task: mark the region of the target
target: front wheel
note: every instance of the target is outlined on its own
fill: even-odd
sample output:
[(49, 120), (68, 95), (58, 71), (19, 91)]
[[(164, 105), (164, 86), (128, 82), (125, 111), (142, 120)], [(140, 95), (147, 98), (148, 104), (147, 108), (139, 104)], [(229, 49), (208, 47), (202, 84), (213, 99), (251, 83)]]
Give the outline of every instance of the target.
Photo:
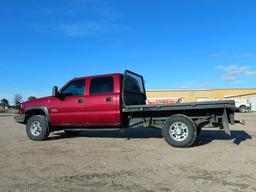
[(32, 140), (37, 141), (41, 141), (47, 139), (49, 135), (49, 130), (47, 121), (45, 116), (40, 115), (37, 115), (30, 117), (27, 122), (26, 127), (27, 136)]
[(162, 129), (162, 134), (164, 138), (167, 143), (174, 147), (189, 147), (195, 142), (197, 135), (197, 129), (193, 121), (188, 117), (184, 115), (173, 115), (167, 119)]

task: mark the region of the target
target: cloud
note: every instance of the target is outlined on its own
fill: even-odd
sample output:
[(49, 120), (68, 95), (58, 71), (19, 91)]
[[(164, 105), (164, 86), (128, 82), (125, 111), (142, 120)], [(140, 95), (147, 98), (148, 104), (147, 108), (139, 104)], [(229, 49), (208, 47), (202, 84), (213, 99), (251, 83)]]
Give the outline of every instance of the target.
[(211, 88), (211, 85), (207, 83), (200, 83), (196, 81), (192, 81), (188, 82), (185, 82), (178, 88), (183, 89), (207, 89)]
[(129, 29), (128, 27), (124, 26), (120, 20), (123, 18), (123, 14), (116, 8), (115, 4), (107, 0), (73, 0), (69, 1), (65, 1), (61, 7), (57, 8), (53, 7), (48, 9), (42, 9), (40, 13), (47, 19), (49, 20), (48, 24), (38, 23), (32, 25), (39, 30), (45, 32), (62, 34), (69, 37), (77, 37), (86, 36), (101, 35), (110, 33), (123, 31)]
[(215, 51), (217, 52), (212, 52), (208, 55), (210, 55), (210, 57), (215, 58), (219, 57), (228, 56), (232, 58), (239, 59), (247, 58), (252, 57), (255, 55), (251, 53), (250, 53), (232, 54), (234, 55), (227, 53), (229, 52), (223, 51)]
[(206, 89), (208, 89), (212, 86), (210, 84), (204, 83), (205, 84), (201, 84), (200, 87)]
[(227, 81), (233, 82), (237, 81), (237, 78), (241, 76), (256, 76), (256, 71), (254, 71), (250, 68), (252, 67), (246, 66), (229, 65), (226, 66), (222, 65), (220, 65), (215, 68), (220, 69), (224, 71), (224, 74), (222, 76), (222, 80)]
[(187, 82), (183, 82), (181, 86), (178, 88), (183, 89), (188, 89), (193, 87), (198, 83), (195, 81), (189, 81)]
[(242, 58), (245, 58), (252, 57), (255, 55), (251, 53), (244, 53), (242, 54), (234, 55), (231, 57), (236, 58), (240, 58), (238, 59)]
[(103, 34), (111, 32), (114, 32), (122, 29), (124, 28), (119, 25), (115, 24), (108, 21), (107, 21), (101, 20), (103, 21), (90, 21), (74, 23), (64, 24), (60, 25), (55, 28), (57, 32), (58, 31), (63, 33), (67, 36), (89, 36)]
[(221, 57), (226, 55), (228, 53), (225, 51), (215, 51), (217, 52), (212, 52), (208, 55), (211, 55), (209, 56), (214, 58), (217, 57)]

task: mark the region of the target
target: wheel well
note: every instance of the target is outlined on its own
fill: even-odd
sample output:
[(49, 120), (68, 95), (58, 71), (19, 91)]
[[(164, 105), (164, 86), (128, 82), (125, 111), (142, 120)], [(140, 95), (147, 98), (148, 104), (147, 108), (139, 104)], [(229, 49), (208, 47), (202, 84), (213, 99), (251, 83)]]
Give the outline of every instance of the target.
[(41, 115), (46, 116), (45, 112), (43, 110), (39, 109), (32, 109), (26, 112), (25, 124), (26, 123), (28, 119), (32, 116), (37, 115)]
[(239, 108), (244, 107), (245, 107), (247, 106), (243, 104), (239, 106)]

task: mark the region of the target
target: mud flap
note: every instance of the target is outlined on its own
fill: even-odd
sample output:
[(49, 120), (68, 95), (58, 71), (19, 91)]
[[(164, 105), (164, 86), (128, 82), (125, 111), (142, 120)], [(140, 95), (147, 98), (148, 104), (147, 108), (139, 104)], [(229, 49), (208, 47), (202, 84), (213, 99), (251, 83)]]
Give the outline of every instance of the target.
[(223, 114), (222, 119), (222, 123), (225, 133), (229, 135), (230, 137), (231, 135), (231, 134), (229, 126), (229, 122), (226, 110), (225, 108)]

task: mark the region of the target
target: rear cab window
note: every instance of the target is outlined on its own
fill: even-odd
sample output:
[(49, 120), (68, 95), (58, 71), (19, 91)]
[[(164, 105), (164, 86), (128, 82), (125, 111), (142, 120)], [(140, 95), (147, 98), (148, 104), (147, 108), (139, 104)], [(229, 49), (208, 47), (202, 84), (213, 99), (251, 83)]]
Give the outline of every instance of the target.
[(114, 80), (112, 76), (108, 76), (106, 77), (102, 77), (91, 79), (90, 84), (90, 95), (106, 94), (113, 93), (114, 91)]

